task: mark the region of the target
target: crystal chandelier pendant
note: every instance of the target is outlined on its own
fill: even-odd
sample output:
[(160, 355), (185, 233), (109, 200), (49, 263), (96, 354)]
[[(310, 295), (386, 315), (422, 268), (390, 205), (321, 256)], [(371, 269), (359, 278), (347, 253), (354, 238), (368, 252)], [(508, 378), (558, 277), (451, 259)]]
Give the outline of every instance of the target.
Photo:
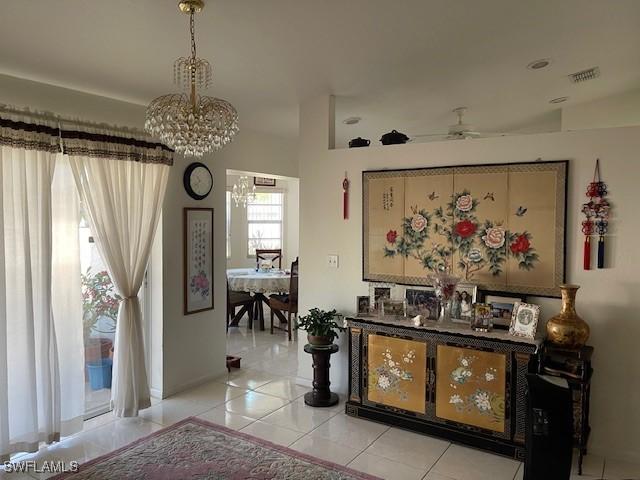
[(241, 176), (238, 182), (233, 185), (232, 192), (231, 196), (235, 203), (235, 206), (238, 207), (241, 205), (246, 209), (248, 203), (255, 201), (256, 198), (255, 185), (250, 187), (249, 182), (249, 178), (246, 176)]
[(204, 8), (204, 0), (184, 0), (179, 3), (179, 9), (190, 16), (191, 56), (177, 59), (174, 64), (174, 83), (183, 89), (184, 93), (167, 94), (154, 99), (149, 105), (146, 112), (145, 130), (172, 148), (178, 153), (188, 156), (200, 157), (207, 152), (220, 149), (230, 142), (238, 131), (238, 115), (236, 109), (227, 101), (217, 98), (199, 94), (198, 91), (209, 88), (212, 80), (212, 69), (209, 61), (197, 57), (196, 52), (194, 15)]

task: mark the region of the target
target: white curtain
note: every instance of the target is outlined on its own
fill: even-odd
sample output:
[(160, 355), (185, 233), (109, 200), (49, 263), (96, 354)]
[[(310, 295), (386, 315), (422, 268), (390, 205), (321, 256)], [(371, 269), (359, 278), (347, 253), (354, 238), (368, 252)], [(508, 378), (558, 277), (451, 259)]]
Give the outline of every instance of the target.
[[(77, 204), (70, 168), (58, 164), (62, 160), (57, 153), (57, 140), (53, 135), (22, 131), (18, 128), (7, 127), (6, 119), (0, 127), (0, 279), (0, 460), (7, 460), (12, 453), (37, 450), (40, 442), (51, 442), (81, 429), (84, 411), (84, 392), (82, 326), (82, 307), (80, 293)], [(64, 254), (60, 254), (60, 244), (64, 244)]]
[[(82, 145), (82, 140), (64, 146), (68, 152), (78, 191), (99, 251), (121, 300), (116, 327), (111, 403), (116, 416), (136, 416), (139, 410), (150, 406), (150, 397), (145, 365), (144, 343), (141, 311), (138, 295), (144, 277), (168, 179), (169, 165), (160, 161), (135, 161), (114, 155), (104, 158), (99, 157), (106, 150), (90, 145)], [(97, 154), (91, 156), (92, 147)]]

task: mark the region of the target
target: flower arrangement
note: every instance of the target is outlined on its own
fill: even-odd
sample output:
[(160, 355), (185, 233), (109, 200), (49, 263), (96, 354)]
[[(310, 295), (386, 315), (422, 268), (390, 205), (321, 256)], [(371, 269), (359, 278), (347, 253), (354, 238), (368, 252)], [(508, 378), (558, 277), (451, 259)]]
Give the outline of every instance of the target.
[[(120, 298), (117, 294), (107, 271), (103, 270), (95, 273), (94, 274), (89, 266), (85, 274), (81, 274), (81, 279), (83, 306), (83, 325), (85, 338), (89, 338), (92, 330), (96, 331), (96, 324), (100, 318), (105, 317), (111, 319), (115, 323), (117, 319)], [(115, 328), (101, 333), (114, 333)]]
[[(519, 269), (528, 270), (534, 269), (540, 258), (534, 249), (532, 236), (528, 231), (512, 232), (507, 230), (502, 221), (487, 219), (482, 222), (477, 216), (477, 210), (481, 201), (473, 196), (471, 191), (463, 190), (452, 195), (445, 208), (439, 207), (430, 212), (416, 205), (411, 207), (412, 216), (402, 219), (402, 233), (390, 229), (386, 236), (387, 245), (383, 246), (385, 257), (393, 257), (397, 255), (414, 258), (420, 262), (426, 270), (439, 270), (449, 267), (454, 253), (458, 254), (457, 266), (466, 280), (472, 279), (475, 273), (485, 269), (495, 276), (501, 275), (508, 256), (517, 259)], [(432, 232), (446, 239), (445, 244), (435, 243), (429, 248), (424, 245)], [(514, 214), (520, 218), (526, 214), (527, 208), (520, 206)], [(494, 195), (488, 193), (483, 200), (495, 201)]]

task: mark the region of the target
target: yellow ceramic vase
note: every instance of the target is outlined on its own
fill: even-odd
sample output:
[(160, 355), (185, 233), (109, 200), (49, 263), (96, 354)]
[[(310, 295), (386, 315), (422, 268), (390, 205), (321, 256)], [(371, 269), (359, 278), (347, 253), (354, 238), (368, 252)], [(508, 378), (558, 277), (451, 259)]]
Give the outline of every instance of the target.
[(577, 315), (575, 308), (575, 299), (577, 291), (580, 287), (577, 285), (564, 284), (560, 286), (562, 297), (562, 309), (560, 313), (550, 319), (547, 324), (547, 337), (550, 342), (558, 346), (566, 348), (579, 348), (585, 345), (590, 335), (590, 329), (587, 323)]

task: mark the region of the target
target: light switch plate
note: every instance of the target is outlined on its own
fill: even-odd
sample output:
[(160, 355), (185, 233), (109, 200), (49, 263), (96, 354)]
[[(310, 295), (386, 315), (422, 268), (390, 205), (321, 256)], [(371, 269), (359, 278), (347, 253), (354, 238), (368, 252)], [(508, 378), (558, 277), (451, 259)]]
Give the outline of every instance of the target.
[(338, 268), (339, 264), (339, 259), (338, 255), (328, 255), (327, 259), (328, 265), (331, 268)]

